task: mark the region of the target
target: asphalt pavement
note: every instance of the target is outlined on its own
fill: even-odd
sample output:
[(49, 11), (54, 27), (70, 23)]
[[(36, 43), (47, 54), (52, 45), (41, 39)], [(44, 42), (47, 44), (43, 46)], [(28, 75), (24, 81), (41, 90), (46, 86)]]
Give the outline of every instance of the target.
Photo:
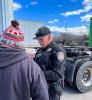
[(88, 92), (83, 94), (78, 92), (78, 91), (71, 88), (70, 86), (66, 85), (63, 90), (63, 95), (62, 95), (60, 100), (92, 100), (92, 91)]

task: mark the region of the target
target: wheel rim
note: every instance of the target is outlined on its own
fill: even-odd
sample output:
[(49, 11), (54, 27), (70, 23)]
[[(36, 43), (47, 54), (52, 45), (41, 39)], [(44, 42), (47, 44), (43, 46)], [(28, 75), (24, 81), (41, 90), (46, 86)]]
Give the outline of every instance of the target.
[(82, 78), (82, 82), (85, 86), (89, 86), (92, 85), (92, 68), (86, 68), (83, 74)]

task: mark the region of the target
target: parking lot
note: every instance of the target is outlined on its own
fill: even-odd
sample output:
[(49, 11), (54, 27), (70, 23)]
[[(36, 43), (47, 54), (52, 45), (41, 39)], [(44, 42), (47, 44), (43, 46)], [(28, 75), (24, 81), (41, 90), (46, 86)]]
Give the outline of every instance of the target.
[(89, 92), (84, 94), (77, 92), (79, 91), (74, 90), (70, 87), (67, 85), (66, 85), (63, 91), (63, 95), (62, 95), (60, 100), (92, 100), (92, 91)]

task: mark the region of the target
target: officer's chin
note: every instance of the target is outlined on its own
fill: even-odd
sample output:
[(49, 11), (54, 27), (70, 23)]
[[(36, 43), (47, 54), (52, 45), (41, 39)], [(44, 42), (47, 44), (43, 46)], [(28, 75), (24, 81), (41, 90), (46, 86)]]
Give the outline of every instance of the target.
[(43, 48), (47, 47), (45, 45), (41, 44), (39, 45)]

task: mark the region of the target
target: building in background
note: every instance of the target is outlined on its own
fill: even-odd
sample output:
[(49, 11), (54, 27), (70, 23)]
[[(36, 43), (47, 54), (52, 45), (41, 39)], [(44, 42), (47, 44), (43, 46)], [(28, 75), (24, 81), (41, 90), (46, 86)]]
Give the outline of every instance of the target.
[(42, 22), (37, 22), (29, 21), (23, 20), (25, 21), (19, 21), (21, 30), (24, 32), (24, 38), (25, 36), (24, 44), (25, 46), (29, 46), (34, 47), (39, 46), (39, 43), (38, 45), (37, 40), (33, 39), (35, 36), (35, 34), (38, 28), (44, 26), (44, 23)]
[(9, 26), (11, 21), (13, 18), (13, 0), (0, 0), (0, 33), (8, 26)]

